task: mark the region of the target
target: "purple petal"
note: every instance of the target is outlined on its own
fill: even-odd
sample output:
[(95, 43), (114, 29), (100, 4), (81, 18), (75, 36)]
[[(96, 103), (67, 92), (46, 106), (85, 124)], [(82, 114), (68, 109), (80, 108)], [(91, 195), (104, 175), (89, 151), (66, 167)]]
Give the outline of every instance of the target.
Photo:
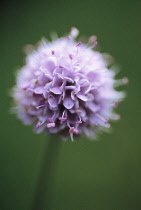
[(50, 96), (48, 100), (49, 105), (54, 108), (58, 106), (58, 102), (57, 98), (56, 98), (52, 96)]
[(64, 100), (63, 105), (66, 107), (64, 108), (70, 109), (74, 106), (74, 102), (70, 97), (66, 97)]
[(89, 80), (89, 81), (93, 83), (95, 81), (99, 81), (99, 74), (97, 72), (91, 71), (89, 72), (88, 72), (87, 76)]
[(45, 64), (44, 66), (47, 70), (52, 71), (55, 69), (55, 63), (54, 62), (51, 58), (49, 59), (48, 60)]
[(43, 94), (44, 90), (44, 88), (39, 86), (40, 87), (36, 87), (34, 90), (35, 93), (38, 94)]
[(55, 74), (53, 79), (52, 84), (53, 87), (57, 86), (57, 87), (62, 85), (63, 80), (60, 78), (58, 74)]
[(45, 76), (50, 80), (52, 80), (53, 79), (51, 75), (46, 73)]
[(39, 83), (40, 85), (44, 85), (48, 82), (48, 78), (43, 74), (41, 74), (38, 78)]
[(79, 107), (78, 111), (77, 109), (77, 114), (78, 112), (81, 117), (85, 117), (86, 116), (86, 112), (82, 107)]
[(75, 99), (75, 91), (72, 91), (71, 93), (71, 97), (74, 101)]
[(55, 94), (61, 94), (62, 93), (59, 87), (54, 87), (49, 90)]
[(67, 68), (63, 69), (62, 73), (63, 77), (69, 80), (69, 79), (72, 80), (72, 83), (74, 78), (74, 73), (69, 69), (65, 69)]
[(100, 106), (95, 104), (91, 101), (88, 101), (86, 104), (86, 105), (92, 112), (96, 112), (99, 111), (100, 107)]
[(92, 87), (88, 84), (86, 85), (81, 87), (81, 91), (79, 91), (83, 94), (85, 94), (89, 92), (91, 88)]
[(85, 101), (89, 100), (88, 99), (85, 95), (79, 94), (77, 94), (77, 97), (82, 100)]
[(73, 83), (74, 83), (73, 79), (72, 79), (69, 77), (64, 77), (64, 80), (65, 78), (68, 82)]
[(48, 91), (51, 86), (52, 82), (47, 83), (44, 87), (44, 89)]

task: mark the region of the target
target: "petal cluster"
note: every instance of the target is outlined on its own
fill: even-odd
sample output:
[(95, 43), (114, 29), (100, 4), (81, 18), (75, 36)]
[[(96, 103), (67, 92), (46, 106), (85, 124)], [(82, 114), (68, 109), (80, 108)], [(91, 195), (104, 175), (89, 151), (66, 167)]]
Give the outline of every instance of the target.
[[(114, 78), (115, 73), (107, 68), (107, 64), (102, 54), (85, 45), (80, 42), (77, 43), (70, 35), (69, 37), (61, 38), (52, 42), (43, 41), (36, 50), (27, 56), (25, 66), (18, 72), (16, 85), (13, 89), (13, 96), (16, 104), (16, 108), (18, 116), (25, 124), (33, 124), (36, 132), (41, 132), (43, 131), (48, 134), (58, 133), (65, 138), (67, 138), (69, 133), (73, 141), (73, 136), (77, 136), (79, 134), (84, 134), (90, 137), (94, 137), (97, 131), (105, 127), (110, 128), (109, 120), (119, 118), (114, 113), (114, 107), (117, 107), (118, 103), (123, 97), (123, 93), (117, 92), (114, 88), (116, 82)], [(77, 29), (73, 29), (73, 34), (77, 33)], [(98, 43), (94, 40), (93, 48)]]

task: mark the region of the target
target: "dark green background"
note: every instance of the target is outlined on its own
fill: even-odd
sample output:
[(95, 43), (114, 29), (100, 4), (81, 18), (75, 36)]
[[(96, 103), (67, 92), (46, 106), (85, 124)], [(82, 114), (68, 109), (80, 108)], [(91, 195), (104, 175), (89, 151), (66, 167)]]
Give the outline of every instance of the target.
[(119, 0), (115, 1), (109, 0), (93, 0), (87, 1), (73, 0), (65, 1), (61, 0), (33, 1), (18, 1), (4, 1), (1, 9), (2, 18), (1, 33), (2, 37), (1, 41), (2, 51), (1, 59), (2, 63), (0, 79), (1, 90), (0, 105), (1, 110), (0, 153), (1, 167), (0, 171), (1, 193), (1, 210), (30, 210), (29, 205), (31, 201), (35, 190), (35, 186), (45, 145), (48, 140), (48, 136), (34, 134), (31, 127), (24, 126), (14, 115), (10, 115), (9, 111), (11, 100), (8, 96), (8, 90), (14, 85), (15, 79), (14, 73), (23, 63), (24, 56), (21, 49), (27, 44), (34, 44), (43, 37), (49, 37), (50, 31), (57, 31), (60, 36), (69, 31), (70, 27), (74, 26), (78, 27), (82, 35), (89, 36), (93, 34), (97, 34), (100, 47), (102, 52), (107, 52), (114, 56), (116, 62), (120, 64), (121, 68), (118, 78), (126, 76), (130, 79), (129, 85), (122, 88), (129, 94), (126, 100), (120, 104), (118, 111), (121, 115), (121, 120), (113, 125), (113, 130), (112, 134), (102, 134), (99, 141), (90, 142), (86, 138), (72, 143), (69, 139), (67, 142), (62, 142), (62, 147), (60, 153), (58, 169), (55, 181), (56, 187), (53, 210), (136, 210), (141, 209), (141, 123), (141, 53), (141, 1), (137, 0)]

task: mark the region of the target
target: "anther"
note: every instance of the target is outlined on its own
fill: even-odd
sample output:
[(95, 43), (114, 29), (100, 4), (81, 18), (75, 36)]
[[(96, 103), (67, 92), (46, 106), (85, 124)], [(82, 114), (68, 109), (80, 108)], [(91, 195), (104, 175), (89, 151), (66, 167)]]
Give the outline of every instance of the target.
[(90, 37), (89, 40), (90, 43), (94, 43), (96, 41), (97, 37), (93, 35), (93, 36)]
[(73, 59), (73, 55), (71, 54), (69, 54), (69, 58), (72, 60)]
[(36, 124), (36, 128), (39, 128), (42, 124), (43, 123), (39, 122)]
[(64, 110), (62, 116), (62, 117), (57, 118), (61, 121), (64, 121), (68, 119), (65, 117), (66, 110)]
[(43, 107), (45, 107), (45, 105), (42, 105), (34, 107), (37, 109), (35, 110), (38, 110)]
[(52, 49), (51, 54), (54, 55), (55, 53), (54, 49), (53, 51)]
[(129, 83), (129, 79), (126, 77), (123, 78), (119, 80), (116, 80), (115, 83), (115, 87), (128, 84)]
[(79, 30), (77, 28), (73, 27), (71, 29), (70, 36), (73, 36), (71, 37), (76, 38), (78, 35), (79, 34)]
[(28, 89), (30, 87), (30, 83), (29, 85), (27, 85), (21, 89), (25, 90)]
[(118, 106), (118, 101), (115, 101), (114, 104), (114, 106), (112, 107), (117, 108)]
[(119, 114), (115, 114), (114, 116), (114, 120), (120, 120), (120, 115)]
[(96, 40), (93, 45), (93, 47), (95, 47), (99, 44), (98, 43)]
[(78, 42), (76, 46), (77, 47), (81, 46), (83, 44), (80, 42)]
[(76, 124), (82, 124), (82, 121), (77, 121)]
[(123, 84), (128, 84), (129, 83), (129, 79), (126, 77), (125, 76), (122, 80)]
[(107, 124), (109, 120), (107, 117), (104, 121), (105, 124)]
[(81, 110), (77, 110), (77, 113), (82, 113), (82, 111)]
[(55, 123), (48, 123), (47, 126), (47, 128), (54, 128), (55, 127)]
[(63, 117), (61, 117), (57, 118), (61, 121), (64, 121), (68, 119), (64, 117)]
[(72, 132), (72, 134), (76, 134), (76, 136), (79, 132), (78, 129), (77, 129), (74, 127), (70, 127), (69, 131), (70, 135)]
[(65, 68), (63, 66), (59, 65), (60, 68)]
[(38, 84), (38, 79), (34, 79), (30, 81), (33, 83), (34, 84)]
[(105, 125), (106, 124), (107, 124), (109, 120), (107, 117), (106, 119), (101, 116), (102, 115), (96, 114), (96, 117), (103, 121)]
[(41, 122), (39, 122), (36, 124), (36, 128), (38, 128), (42, 125), (43, 125), (45, 121)]
[(50, 123), (54, 123), (54, 120), (52, 118), (48, 118), (48, 120)]
[(67, 36), (67, 39), (70, 40), (73, 38), (71, 36)]

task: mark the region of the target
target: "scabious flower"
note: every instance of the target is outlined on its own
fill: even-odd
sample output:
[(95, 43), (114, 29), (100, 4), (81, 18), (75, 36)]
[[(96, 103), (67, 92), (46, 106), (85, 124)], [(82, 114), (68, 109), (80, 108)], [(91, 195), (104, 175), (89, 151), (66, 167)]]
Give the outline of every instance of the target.
[[(114, 88), (118, 81), (114, 80), (115, 73), (107, 68), (107, 63), (104, 58), (103, 55), (95, 50), (97, 43), (95, 36), (90, 37), (87, 45), (74, 41), (78, 34), (78, 30), (73, 27), (68, 37), (58, 39), (52, 42), (42, 41), (37, 50), (33, 50), (27, 57), (25, 66), (18, 72), (16, 85), (13, 89), (13, 96), (15, 101), (18, 117), (26, 124), (33, 124), (35, 132), (39, 133), (43, 131), (48, 134), (57, 133), (67, 139), (70, 133), (72, 141), (74, 136), (81, 134), (85, 134), (86, 136), (94, 138), (97, 131), (105, 127), (108, 128), (110, 127), (109, 121), (118, 119), (119, 117), (114, 112), (114, 108), (118, 107), (118, 103), (123, 97), (123, 92), (117, 92)], [(126, 77), (118, 82), (121, 83), (126, 83)]]

